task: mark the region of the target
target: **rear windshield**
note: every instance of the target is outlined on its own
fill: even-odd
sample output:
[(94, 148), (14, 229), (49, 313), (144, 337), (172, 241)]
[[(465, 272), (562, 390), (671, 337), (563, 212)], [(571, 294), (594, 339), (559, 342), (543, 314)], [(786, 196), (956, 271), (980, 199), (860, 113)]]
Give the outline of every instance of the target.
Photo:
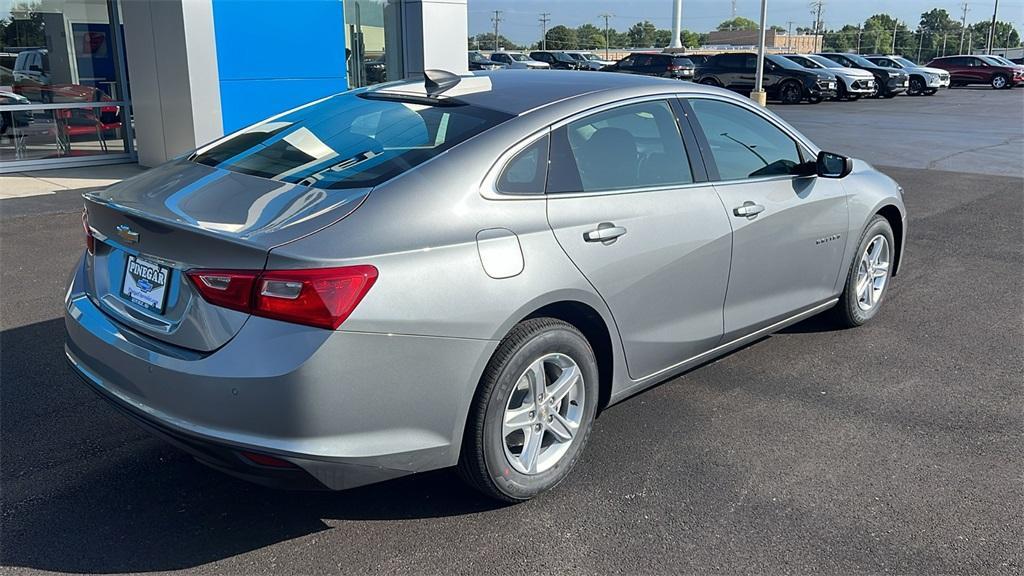
[(347, 92), (242, 130), (195, 154), (190, 160), (198, 163), (256, 176), (327, 189), (370, 187), (380, 184), (438, 155), (458, 144), (508, 119), (511, 115), (475, 106), (456, 104), (434, 105), (374, 97), (364, 93)]

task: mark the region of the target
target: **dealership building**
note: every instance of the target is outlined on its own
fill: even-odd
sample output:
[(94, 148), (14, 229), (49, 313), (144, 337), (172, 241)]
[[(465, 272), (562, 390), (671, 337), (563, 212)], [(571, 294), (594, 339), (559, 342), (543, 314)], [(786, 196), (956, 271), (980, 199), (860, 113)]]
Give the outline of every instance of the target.
[(353, 88), (418, 74), (428, 67), (459, 71), (466, 70), (467, 0), (13, 0), (0, 7), (0, 79), (0, 173), (81, 165), (136, 161), (145, 166), (156, 165), (249, 124), (310, 101)]

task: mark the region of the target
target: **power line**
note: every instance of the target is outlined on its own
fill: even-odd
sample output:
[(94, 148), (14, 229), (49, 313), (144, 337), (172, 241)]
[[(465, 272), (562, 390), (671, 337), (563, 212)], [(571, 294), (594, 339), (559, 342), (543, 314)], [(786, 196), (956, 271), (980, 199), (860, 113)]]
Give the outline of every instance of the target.
[(541, 42), (541, 49), (546, 51), (546, 31), (547, 25), (550, 21), (550, 12), (542, 12), (538, 19), (541, 24), (542, 33)]
[(501, 16), (503, 12), (502, 10), (493, 10), (494, 15), (491, 19), (494, 25), (494, 51), (497, 52), (499, 48), (499, 25), (503, 20)]

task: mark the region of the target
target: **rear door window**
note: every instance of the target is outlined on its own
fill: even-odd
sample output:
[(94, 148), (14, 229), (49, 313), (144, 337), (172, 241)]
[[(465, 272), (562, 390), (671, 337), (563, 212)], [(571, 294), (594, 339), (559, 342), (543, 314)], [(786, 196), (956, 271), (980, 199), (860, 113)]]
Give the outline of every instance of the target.
[(369, 187), (382, 183), (428, 160), (466, 140), (510, 118), (509, 114), (470, 105), (431, 105), (397, 99), (377, 93), (344, 93), (242, 130), (196, 152), (190, 159), (198, 163), (261, 177), (327, 189)]
[(547, 192), (552, 193), (592, 192), (688, 184), (694, 181), (677, 122), (671, 106), (666, 101), (652, 101), (626, 105), (592, 115), (576, 121), (554, 131), (552, 137)]

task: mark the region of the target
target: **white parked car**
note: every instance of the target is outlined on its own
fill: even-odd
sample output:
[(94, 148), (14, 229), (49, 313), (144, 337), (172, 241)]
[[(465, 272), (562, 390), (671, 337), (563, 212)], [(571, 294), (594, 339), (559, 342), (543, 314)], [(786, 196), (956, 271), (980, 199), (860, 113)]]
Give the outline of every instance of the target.
[(615, 63), (615, 61), (605, 60), (601, 58), (592, 52), (586, 51), (570, 50), (564, 52), (577, 61), (581, 70), (599, 70), (604, 67)]
[(509, 69), (550, 69), (550, 64), (534, 60), (524, 53), (518, 52), (499, 51), (491, 53), (490, 60), (506, 64)]

